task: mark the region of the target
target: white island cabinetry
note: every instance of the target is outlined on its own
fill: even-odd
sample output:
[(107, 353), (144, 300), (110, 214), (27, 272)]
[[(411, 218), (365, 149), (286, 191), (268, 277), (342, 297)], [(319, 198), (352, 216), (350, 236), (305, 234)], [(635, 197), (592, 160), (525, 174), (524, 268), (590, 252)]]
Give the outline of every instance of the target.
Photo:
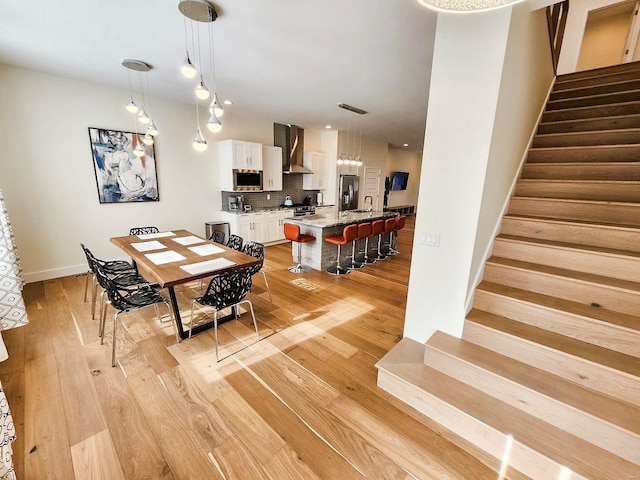
[(275, 210), (262, 212), (242, 213), (237, 214), (226, 212), (222, 212), (222, 216), (223, 220), (228, 222), (230, 233), (238, 235), (242, 237), (245, 243), (249, 241), (253, 241), (261, 243), (276, 243), (285, 241), (284, 232), (284, 219), (291, 216), (291, 212), (287, 210)]

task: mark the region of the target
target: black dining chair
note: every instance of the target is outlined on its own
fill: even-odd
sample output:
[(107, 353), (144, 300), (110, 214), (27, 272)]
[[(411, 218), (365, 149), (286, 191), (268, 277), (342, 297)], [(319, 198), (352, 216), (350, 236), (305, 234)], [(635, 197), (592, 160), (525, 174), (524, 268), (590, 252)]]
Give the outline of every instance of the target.
[(265, 248), (263, 244), (253, 241), (249, 241), (243, 246), (242, 251), (244, 253), (260, 260), (260, 263), (254, 266), (246, 267), (250, 272), (252, 276), (259, 272), (262, 273), (268, 294), (269, 294), (270, 302), (273, 303), (269, 285), (267, 279), (266, 273), (263, 269), (263, 265), (265, 256)]
[(223, 309), (232, 307), (237, 318), (238, 307), (245, 302), (249, 305), (253, 322), (258, 339), (260, 341), (260, 337), (252, 304), (250, 301), (245, 299), (251, 288), (252, 283), (250, 270), (242, 269), (217, 275), (212, 278), (205, 292), (202, 296), (193, 299), (191, 309), (191, 322), (189, 328), (189, 338), (191, 338), (194, 321), (194, 308), (196, 303), (205, 306), (214, 308), (214, 329), (216, 361), (219, 361), (218, 346), (218, 313)]
[(233, 234), (231, 234), (227, 242), (226, 246), (233, 249), (238, 251), (242, 251), (243, 242), (243, 238), (237, 235)]
[[(169, 301), (152, 286), (148, 284), (129, 290), (122, 290), (115, 279), (110, 278), (105, 272), (98, 268), (96, 274), (101, 284), (105, 286), (105, 290), (108, 298), (107, 305), (111, 305), (116, 311), (114, 317), (112, 339), (112, 366), (115, 367), (116, 363), (116, 345), (118, 318), (121, 313), (129, 313), (150, 306), (155, 306), (157, 311), (157, 305), (163, 303), (167, 306), (177, 340), (180, 341)], [(101, 339), (100, 344), (103, 344), (107, 310), (106, 305), (101, 314), (99, 333)]]
[(130, 263), (123, 260), (106, 261), (97, 258), (92, 253), (85, 245), (81, 243), (81, 246), (85, 255), (88, 265), (88, 269), (85, 280), (84, 301), (85, 303), (87, 300), (87, 294), (89, 279), (90, 275), (92, 278), (92, 318), (94, 318), (95, 312), (95, 304), (97, 289), (96, 267), (98, 266), (108, 275), (114, 275), (126, 273), (137, 274), (136, 268)]
[(209, 240), (222, 245), (225, 245), (225, 239), (226, 235), (224, 231), (220, 230), (213, 230), (212, 233), (211, 238), (210, 236)]
[(158, 228), (154, 226), (149, 226), (145, 227), (134, 227), (130, 229), (129, 234), (130, 235), (140, 235), (158, 233), (160, 232)]

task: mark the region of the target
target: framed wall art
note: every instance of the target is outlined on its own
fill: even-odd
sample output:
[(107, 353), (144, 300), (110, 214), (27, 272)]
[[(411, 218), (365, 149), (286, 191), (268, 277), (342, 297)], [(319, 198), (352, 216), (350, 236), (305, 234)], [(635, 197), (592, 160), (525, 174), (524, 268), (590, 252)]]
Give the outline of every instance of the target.
[[(97, 189), (100, 203), (118, 203), (159, 201), (159, 196), (154, 145), (146, 145), (141, 142), (141, 135), (130, 132), (102, 129), (89, 127), (89, 131)], [(138, 157), (133, 153), (139, 141), (144, 150), (144, 155)]]

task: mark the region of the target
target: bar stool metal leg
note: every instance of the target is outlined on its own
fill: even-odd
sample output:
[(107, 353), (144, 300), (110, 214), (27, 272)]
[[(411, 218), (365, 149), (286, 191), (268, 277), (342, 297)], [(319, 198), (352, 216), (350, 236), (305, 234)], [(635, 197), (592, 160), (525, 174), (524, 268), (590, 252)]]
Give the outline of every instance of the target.
[(350, 273), (352, 269), (341, 267), (341, 245), (337, 244), (337, 255), (336, 265), (327, 268), (327, 270), (330, 274), (337, 275), (342, 275)]

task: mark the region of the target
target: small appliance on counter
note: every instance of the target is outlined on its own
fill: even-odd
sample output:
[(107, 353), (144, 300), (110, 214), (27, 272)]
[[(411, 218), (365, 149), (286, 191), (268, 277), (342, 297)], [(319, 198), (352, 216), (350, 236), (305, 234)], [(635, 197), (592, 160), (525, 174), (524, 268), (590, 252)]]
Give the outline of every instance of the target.
[(242, 212), (244, 208), (244, 199), (242, 195), (231, 195), (228, 197), (229, 211), (234, 212)]
[(245, 213), (249, 213), (253, 210), (252, 209), (251, 205), (244, 205), (244, 211)]
[(323, 194), (322, 192), (318, 192), (316, 195), (316, 205), (321, 206), (323, 205)]
[(293, 206), (293, 202), (291, 196), (287, 195), (285, 198), (283, 205), (289, 207)]

